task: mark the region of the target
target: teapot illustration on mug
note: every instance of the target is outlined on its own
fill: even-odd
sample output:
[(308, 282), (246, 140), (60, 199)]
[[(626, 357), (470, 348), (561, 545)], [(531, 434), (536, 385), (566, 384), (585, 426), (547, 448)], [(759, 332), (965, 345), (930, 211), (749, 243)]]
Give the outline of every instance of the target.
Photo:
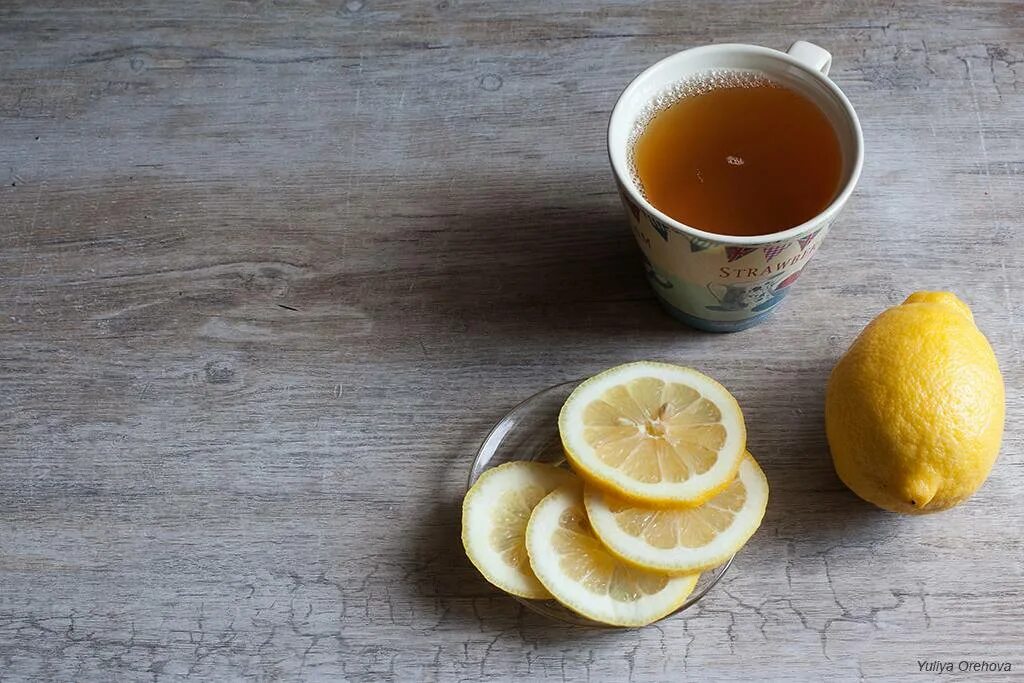
[(759, 312), (764, 311), (772, 307), (780, 301), (789, 290), (784, 287), (790, 283), (796, 278), (788, 278), (783, 287), (777, 287), (781, 278), (777, 277), (766, 281), (752, 284), (725, 284), (713, 282), (707, 284), (707, 291), (718, 301), (716, 305), (705, 306), (708, 310), (719, 311), (746, 311)]

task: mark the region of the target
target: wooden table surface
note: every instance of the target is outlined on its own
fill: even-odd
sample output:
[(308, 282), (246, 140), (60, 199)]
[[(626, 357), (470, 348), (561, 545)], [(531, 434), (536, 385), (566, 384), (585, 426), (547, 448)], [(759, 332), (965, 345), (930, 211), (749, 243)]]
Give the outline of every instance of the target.
[[(1024, 671), (1023, 346), (1024, 9), (1018, 0), (975, 2), (512, 2), (335, 0), (294, 2), (71, 2), (6, 0), (0, 14), (0, 680), (330, 679), (355, 681), (856, 679), (918, 676), (924, 660), (1010, 662), (1015, 676)], [(641, 630), (595, 631), (549, 623), (494, 590), (467, 563), (459, 542), (459, 505), (472, 453), (492, 423), (516, 402), (545, 387), (640, 357), (692, 364), (725, 382), (746, 408), (750, 448), (764, 464), (773, 492), (764, 524), (716, 590), (688, 614)], [(731, 336), (695, 333), (665, 316), (652, 298), (618, 203), (604, 150), (604, 126), (617, 93), (641, 68), (677, 50), (711, 42), (748, 42), (784, 49), (797, 38), (815, 41), (834, 53), (833, 76), (863, 119), (867, 158), (858, 190), (793, 294), (769, 324)], [(823, 389), (831, 367), (867, 320), (915, 290), (949, 288), (966, 299), (995, 349), (1007, 383), (1008, 409), (1002, 453), (988, 482), (969, 503), (943, 514), (907, 519), (876, 510), (846, 491), (833, 472), (823, 433)]]

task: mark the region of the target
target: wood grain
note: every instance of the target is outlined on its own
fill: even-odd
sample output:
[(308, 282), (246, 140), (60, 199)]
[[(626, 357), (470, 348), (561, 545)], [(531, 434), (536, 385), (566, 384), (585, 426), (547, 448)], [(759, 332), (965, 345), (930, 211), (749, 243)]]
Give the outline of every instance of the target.
[[(1019, 2), (615, 2), (309, 1), (77, 3), (13, 0), (0, 4), (0, 516), (0, 680), (340, 679), (353, 681), (570, 680), (904, 679), (925, 659), (1008, 661), (1023, 671), (1024, 550), (1019, 489), (1024, 485), (1023, 196), (1024, 16)], [(465, 561), (458, 542), (458, 506), (472, 453), (495, 418), (542, 387), (642, 357), (699, 366), (731, 387), (748, 414), (751, 443), (773, 485), (766, 521), (721, 585), (691, 613), (642, 630), (595, 632), (546, 623), (489, 587)], [(833, 79), (846, 91), (863, 121), (868, 155), (859, 188), (794, 294), (769, 324), (734, 336), (705, 335), (676, 325), (652, 301), (618, 205), (603, 149), (606, 118), (621, 87), (643, 67), (676, 50), (710, 42), (749, 42), (783, 49), (800, 38), (833, 51)], [(1008, 389), (1007, 426), (1001, 457), (985, 487), (966, 505), (941, 515), (910, 520), (876, 511), (847, 492), (833, 473), (822, 433), (823, 383), (833, 363), (868, 319), (915, 289), (952, 288), (968, 302), (999, 356)]]

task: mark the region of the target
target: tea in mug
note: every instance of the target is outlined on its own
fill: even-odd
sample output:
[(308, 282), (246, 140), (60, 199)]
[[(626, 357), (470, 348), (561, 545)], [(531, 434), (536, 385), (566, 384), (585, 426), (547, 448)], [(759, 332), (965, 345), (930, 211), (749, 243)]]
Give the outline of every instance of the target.
[(756, 71), (720, 71), (680, 83), (655, 100), (638, 122), (633, 142), (631, 160), (633, 175), (644, 196), (655, 207), (685, 225), (716, 234), (746, 236), (763, 235), (786, 230), (810, 220), (827, 207), (837, 195), (842, 178), (842, 156), (838, 136), (820, 108), (806, 96)]

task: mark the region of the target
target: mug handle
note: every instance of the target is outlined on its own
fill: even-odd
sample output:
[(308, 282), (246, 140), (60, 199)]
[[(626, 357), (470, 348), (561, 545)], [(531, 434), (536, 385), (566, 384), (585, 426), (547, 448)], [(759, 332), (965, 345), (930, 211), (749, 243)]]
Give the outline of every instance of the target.
[(828, 76), (832, 61), (832, 57), (830, 53), (824, 49), (812, 43), (805, 41), (795, 41), (788, 50), (787, 54), (814, 70), (819, 71), (824, 75)]

